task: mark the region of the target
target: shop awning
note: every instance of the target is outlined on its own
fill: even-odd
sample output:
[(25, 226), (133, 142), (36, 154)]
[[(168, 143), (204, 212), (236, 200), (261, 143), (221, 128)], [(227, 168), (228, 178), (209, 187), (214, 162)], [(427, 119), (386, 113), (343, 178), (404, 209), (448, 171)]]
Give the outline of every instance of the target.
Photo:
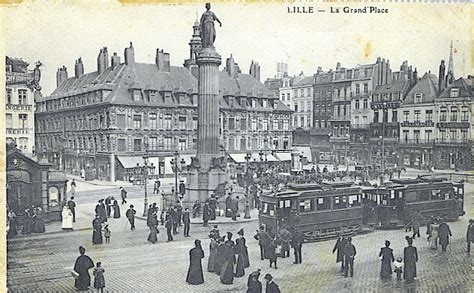
[[(245, 157), (246, 157), (247, 154), (235, 153), (230, 153), (229, 155), (234, 162), (239, 163), (245, 163), (246, 161)], [(249, 160), (251, 161), (254, 159)]]
[(291, 161), (291, 153), (285, 152), (276, 152), (275, 154), (276, 158), (280, 160), (281, 161)]
[(295, 148), (299, 153), (303, 154), (303, 157), (307, 159), (308, 162), (312, 162), (312, 156), (310, 147), (295, 147)]
[(137, 167), (137, 163), (140, 166), (144, 165), (143, 164), (143, 158), (141, 157), (135, 156), (137, 157), (129, 156), (118, 156), (117, 158), (125, 169), (133, 168)]

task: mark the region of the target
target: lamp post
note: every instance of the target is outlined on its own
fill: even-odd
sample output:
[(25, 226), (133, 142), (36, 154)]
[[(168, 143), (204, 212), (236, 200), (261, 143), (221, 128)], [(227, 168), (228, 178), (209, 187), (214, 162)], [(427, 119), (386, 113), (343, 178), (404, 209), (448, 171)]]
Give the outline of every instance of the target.
[(250, 215), (249, 196), (249, 190), (250, 182), (248, 181), (249, 179), (249, 162), (251, 158), (251, 152), (247, 153), (245, 157), (246, 163), (246, 168), (244, 177), (245, 187), (245, 195), (246, 199), (245, 204), (245, 210), (244, 219), (250, 219)]
[(148, 200), (147, 187), (148, 181), (149, 167), (148, 165), (149, 161), (148, 148), (146, 147), (145, 151), (145, 155), (143, 156), (144, 164), (142, 171), (145, 191), (144, 198), (144, 210), (143, 214), (144, 218), (147, 214), (148, 210)]
[(382, 141), (382, 157), (381, 155), (382, 163), (381, 161), (382, 174), (380, 178), (380, 182), (381, 186), (384, 182), (385, 170), (385, 142), (384, 138), (385, 134), (385, 126), (386, 112), (387, 102), (384, 101), (382, 105), (383, 105), (382, 111), (383, 109), (382, 116), (382, 137), (381, 135)]
[(173, 171), (175, 175), (175, 184), (174, 188), (175, 192), (175, 199), (177, 202), (178, 198), (178, 192), (179, 194), (178, 187), (178, 181), (179, 169), (185, 166), (186, 162), (182, 158), (180, 162), (180, 167), (178, 164), (179, 155), (178, 151), (175, 151), (174, 156), (175, 157), (171, 159), (171, 166)]

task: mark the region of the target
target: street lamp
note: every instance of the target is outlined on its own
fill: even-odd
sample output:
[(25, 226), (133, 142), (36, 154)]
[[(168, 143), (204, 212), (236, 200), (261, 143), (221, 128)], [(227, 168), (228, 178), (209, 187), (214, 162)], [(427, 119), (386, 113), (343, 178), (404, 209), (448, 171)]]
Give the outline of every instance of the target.
[(143, 156), (144, 164), (143, 169), (144, 185), (145, 189), (144, 202), (144, 210), (143, 214), (144, 218), (147, 214), (148, 210), (148, 197), (147, 193), (148, 169), (148, 160), (149, 162), (148, 148), (146, 148), (145, 151), (145, 155)]
[(175, 151), (174, 156), (170, 161), (172, 169), (175, 175), (175, 188), (174, 186), (175, 194), (175, 199), (177, 202), (178, 198), (178, 176), (180, 168), (182, 168), (184, 167), (186, 163), (183, 157), (180, 162), (180, 166), (179, 167), (177, 163), (179, 158), (179, 154), (178, 151)]
[(381, 166), (382, 170), (382, 174), (380, 178), (380, 182), (381, 186), (384, 182), (385, 170), (385, 142), (384, 138), (385, 134), (385, 123), (387, 106), (387, 102), (385, 100), (383, 103), (382, 111), (383, 109), (382, 116), (382, 137), (381, 135), (382, 141), (382, 154), (381, 158), (382, 158)]

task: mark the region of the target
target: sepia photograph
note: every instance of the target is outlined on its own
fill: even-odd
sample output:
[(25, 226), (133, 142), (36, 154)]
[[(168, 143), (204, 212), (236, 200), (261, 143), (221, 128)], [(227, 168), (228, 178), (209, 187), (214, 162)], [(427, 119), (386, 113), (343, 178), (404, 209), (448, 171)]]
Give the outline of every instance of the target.
[(111, 1), (33, 1), (4, 4), (0, 9), (5, 70), (4, 123), (3, 191), (1, 216), (5, 218), (2, 292), (289, 292), (440, 292), (465, 293), (474, 291), (472, 244), (474, 240), (474, 124), (473, 18), (474, 8), (471, 3), (344, 1), (204, 2), (119, 2)]

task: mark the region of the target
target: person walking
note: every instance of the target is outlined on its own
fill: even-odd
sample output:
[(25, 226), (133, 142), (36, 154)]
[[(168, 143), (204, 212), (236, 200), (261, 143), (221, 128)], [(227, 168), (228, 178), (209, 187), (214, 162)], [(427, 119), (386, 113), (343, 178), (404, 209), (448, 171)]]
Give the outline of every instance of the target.
[(394, 264), (395, 269), (394, 270), (397, 275), (397, 281), (400, 281), (403, 272), (403, 268), (404, 264), (403, 263), (403, 259), (400, 257), (398, 257)]
[(208, 226), (208, 222), (210, 218), (210, 213), (208, 201), (206, 201), (203, 208), (203, 226), (206, 227)]
[(113, 218), (118, 219), (116, 218), (120, 218), (121, 214), (120, 213), (120, 207), (117, 201), (117, 200), (114, 199), (113, 204), (114, 214)]
[(104, 233), (105, 241), (106, 243), (110, 243), (111, 231), (109, 228), (109, 225), (105, 225), (104, 229)]
[(166, 221), (165, 225), (167, 232), (167, 242), (172, 241), (174, 240), (172, 235), (173, 223), (172, 217), (168, 214), (166, 218)]
[(75, 195), (76, 189), (76, 184), (75, 179), (72, 179), (70, 191), (72, 195)]
[(386, 240), (385, 243), (385, 247), (381, 248), (379, 255), (379, 258), (380, 256), (382, 262), (381, 266), (381, 270), (380, 274), (381, 278), (385, 279), (390, 277), (392, 273), (392, 264), (394, 261), (393, 249), (390, 248), (390, 241)]
[(266, 257), (266, 248), (269, 244), (271, 240), (270, 237), (266, 231), (265, 232), (264, 226), (260, 226), (260, 230), (257, 230), (257, 234), (255, 236), (254, 234), (254, 239), (258, 240), (260, 251), (261, 260), (264, 260)]
[(99, 203), (100, 206), (100, 210), (102, 214), (101, 213), (102, 221), (103, 222), (107, 222), (108, 220), (107, 221), (106, 207), (104, 201), (104, 199), (101, 199)]
[[(245, 275), (244, 258), (245, 243), (245, 239), (241, 237), (238, 237), (235, 242), (235, 254), (237, 254), (237, 259), (235, 271), (235, 277), (242, 277)], [(244, 230), (240, 230), (238, 233), (242, 231)]]
[(281, 256), (282, 258), (289, 257), (290, 255), (290, 251), (291, 233), (284, 227), (281, 229), (280, 230), (278, 238), (280, 239), (281, 245)]
[(246, 239), (244, 236), (244, 231), (245, 230), (241, 229), (236, 233), (240, 236), (239, 237), (236, 241), (236, 242), (238, 241), (242, 243), (243, 250), (242, 251), (243, 262), (244, 268), (248, 268), (250, 265), (248, 250), (248, 248), (246, 245)]
[(338, 235), (339, 237), (333, 249), (333, 255), (337, 250), (336, 263), (341, 262), (341, 267), (340, 272), (343, 272), (344, 270), (344, 249), (347, 242), (346, 238), (344, 236)]
[(473, 243), (474, 241), (474, 220), (472, 219), (470, 219), (469, 222), (467, 229), (466, 235), (467, 247), (467, 253), (470, 254), (471, 247), (471, 243)]
[(127, 197), (127, 191), (122, 187), (119, 188), (120, 190), (122, 201), (122, 205), (127, 203), (126, 199)]
[(93, 275), (95, 276), (94, 283), (94, 289), (95, 287), (98, 291), (99, 292), (103, 293), (104, 292), (105, 284), (105, 278), (104, 276), (105, 270), (102, 266), (102, 264), (101, 262), (97, 262), (96, 264), (96, 268), (94, 268)]
[(61, 225), (62, 230), (67, 230), (72, 231), (73, 229), (73, 215), (67, 205), (65, 205), (61, 214), (62, 216), (62, 227)]
[(188, 208), (185, 208), (182, 218), (184, 226), (184, 236), (186, 237), (190, 237), (189, 233), (190, 229), (190, 213)]
[(234, 270), (235, 256), (233, 247), (232, 243), (234, 242), (230, 239), (225, 242), (222, 258), (223, 256), (223, 262), (222, 267), (220, 273), (220, 277), (221, 283), (226, 284), (231, 284), (233, 283), (234, 275)]
[(44, 233), (45, 231), (45, 224), (43, 218), (43, 213), (41, 208), (39, 207), (35, 207), (34, 210), (33, 219), (33, 223), (32, 232), (35, 233)]
[(433, 224), (431, 224), (431, 233), (429, 236), (430, 248), (434, 250), (437, 250), (438, 246), (439, 232), (439, 224), (438, 219), (434, 219)]
[(159, 179), (159, 178), (155, 180), (154, 185), (153, 194), (159, 194), (159, 190), (161, 185), (161, 183)]
[(304, 240), (304, 238), (301, 232), (296, 228), (292, 236), (291, 245), (293, 247), (295, 259), (294, 264), (301, 264), (302, 262), (302, 247)]
[(356, 253), (356, 249), (354, 245), (352, 243), (352, 237), (348, 237), (347, 242), (344, 249), (344, 266), (345, 264), (344, 276), (346, 277), (348, 276), (348, 272), (350, 272), (350, 277), (353, 277), (353, 272), (354, 260)]
[(273, 281), (273, 276), (270, 274), (266, 274), (264, 278), (266, 281), (266, 287), (265, 292), (268, 293), (279, 293), (281, 292), (278, 285)]
[(420, 211), (417, 211), (417, 212), (412, 221), (413, 233), (412, 239), (413, 238), (414, 240), (416, 236), (421, 237), (420, 234), (420, 225), (421, 227), (420, 221), (422, 217)]
[(158, 240), (157, 234), (159, 233), (158, 226), (158, 222), (156, 212), (153, 212), (150, 223), (150, 232), (147, 240), (153, 244), (155, 244)]
[(95, 210), (96, 215), (98, 215), (101, 222), (102, 223), (106, 221), (107, 219), (105, 210), (102, 205), (103, 199), (99, 200), (98, 199), (98, 204), (96, 205)]
[(439, 226), (439, 244), (440, 244), (442, 248), (442, 252), (446, 252), (447, 246), (449, 245), (450, 241), (449, 241), (452, 236), (452, 234), (449, 226), (444, 220)]
[(407, 236), (406, 238), (408, 245), (408, 246), (404, 248), (404, 270), (403, 275), (405, 280), (409, 283), (413, 282), (414, 278), (417, 276), (416, 263), (418, 261), (418, 257), (417, 248), (412, 245), (413, 243), (413, 239)]
[(204, 258), (204, 252), (201, 246), (201, 241), (197, 239), (195, 242), (195, 247), (189, 251), (190, 260), (190, 264), (186, 280), (187, 283), (193, 285), (198, 285), (204, 283), (204, 280), (201, 260)]
[(126, 216), (131, 226), (131, 230), (135, 230), (135, 216), (136, 212), (133, 205), (130, 205), (130, 206), (126, 213)]
[(92, 222), (93, 229), (92, 242), (94, 244), (102, 244), (103, 240), (102, 233), (102, 223), (99, 215), (97, 213), (96, 216), (94, 220)]
[(105, 200), (106, 212), (107, 217), (108, 219), (111, 215), (112, 201), (112, 200), (111, 196), (108, 196)]
[(259, 276), (259, 274), (252, 274), (254, 273), (250, 274), (248, 284), (247, 283), (248, 288), (246, 292), (247, 293), (261, 293), (262, 291), (262, 285), (260, 281), (258, 280)]
[(87, 290), (90, 285), (90, 280), (89, 269), (93, 268), (94, 264), (92, 260), (89, 256), (85, 255), (86, 249), (81, 246), (79, 248), (80, 256), (76, 259), (73, 270), (73, 273), (75, 277), (75, 283), (74, 285), (76, 289), (82, 291)]
[(7, 236), (7, 238), (10, 238), (15, 236), (18, 234), (17, 227), (17, 221), (16, 219), (17, 217), (13, 209), (9, 208), (8, 211), (7, 217), (8, 217), (9, 228)]
[(72, 214), (73, 218), (73, 222), (76, 222), (75, 216), (76, 216), (75, 210), (76, 206), (74, 199), (74, 196), (71, 196), (70, 200), (67, 202), (67, 206), (68, 206)]
[(269, 260), (270, 268), (272, 267), (272, 264), (274, 264), (274, 268), (277, 269), (277, 259), (276, 250), (277, 246), (275, 242), (275, 240), (271, 240), (270, 244), (267, 247), (267, 255)]
[(208, 263), (207, 270), (209, 272), (215, 272), (216, 261), (216, 257), (218, 244), (217, 240), (214, 238), (210, 238), (209, 253)]

